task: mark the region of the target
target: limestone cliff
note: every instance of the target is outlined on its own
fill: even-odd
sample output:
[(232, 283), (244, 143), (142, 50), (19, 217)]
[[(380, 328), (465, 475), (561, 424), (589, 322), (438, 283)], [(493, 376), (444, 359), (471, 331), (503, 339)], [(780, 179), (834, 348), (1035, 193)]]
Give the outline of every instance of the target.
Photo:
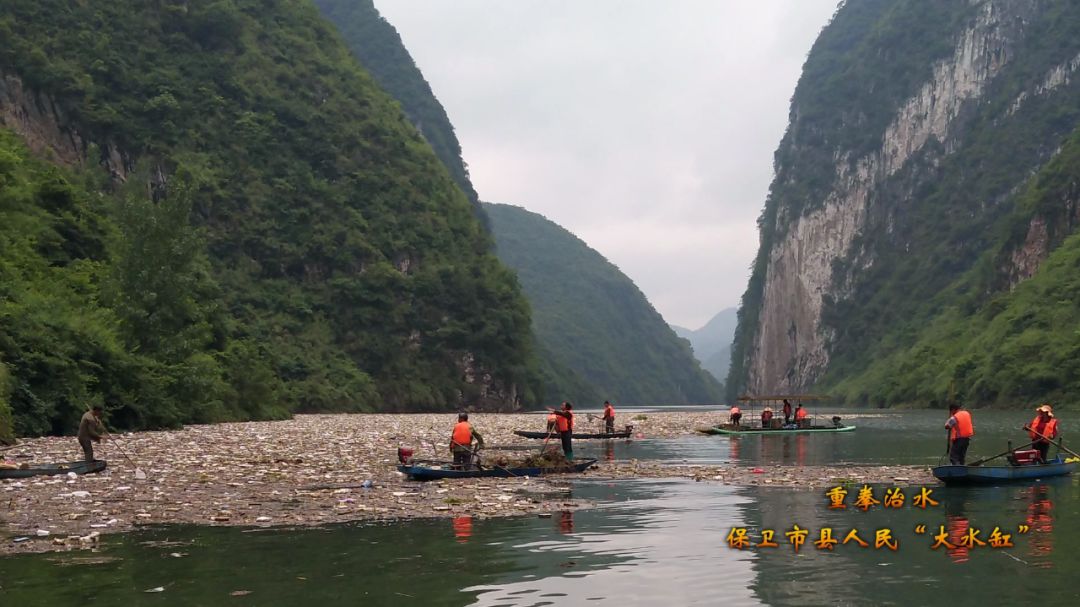
[[(1071, 108), (1076, 102), (1075, 70), (1080, 66), (1075, 41), (1080, 25), (1072, 3), (1030, 0), (975, 0), (949, 3), (879, 2), (845, 3), (812, 48), (792, 102), (791, 121), (776, 156), (776, 177), (760, 221), (761, 247), (741, 312), (728, 391), (781, 391), (830, 386), (865, 369), (873, 352), (881, 355), (910, 343), (916, 330), (905, 325), (914, 318), (931, 319), (947, 302), (941, 294), (974, 267), (979, 257), (1002, 245), (994, 230), (1016, 232), (1006, 224), (1021, 186), (1055, 154), (1076, 124)], [(1042, 215), (1024, 218), (1024, 240), (997, 257), (1010, 261), (993, 270), (1011, 284), (1032, 276), (1049, 253), (1073, 229), (1074, 208), (1053, 208), (1055, 238), (1048, 237), (1047, 221)]]

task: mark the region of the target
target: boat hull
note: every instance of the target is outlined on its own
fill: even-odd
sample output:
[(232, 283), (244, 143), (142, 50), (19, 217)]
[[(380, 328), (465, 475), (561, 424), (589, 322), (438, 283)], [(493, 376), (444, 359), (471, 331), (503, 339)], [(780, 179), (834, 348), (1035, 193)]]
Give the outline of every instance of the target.
[[(573, 433), (572, 439), (605, 439), (628, 438), (632, 435), (630, 431), (623, 431), (611, 433)], [(514, 434), (525, 438), (536, 439), (545, 439), (549, 437), (558, 441), (559, 437), (558, 433), (537, 432), (531, 431), (513, 431)]]
[(843, 426), (841, 427), (818, 427), (785, 429), (781, 428), (773, 429), (732, 429), (717, 427), (699, 430), (702, 433), (713, 435), (777, 435), (796, 434), (819, 433), (842, 432), (850, 432), (855, 430), (857, 426)]
[(97, 473), (106, 469), (108, 463), (103, 460), (95, 460), (90, 462), (83, 461), (42, 465), (24, 469), (0, 469), (0, 479), (27, 478), (36, 476), (65, 474), (72, 472), (79, 474)]
[(597, 460), (593, 459), (577, 463), (568, 468), (511, 468), (485, 465), (483, 469), (471, 470), (436, 469), (422, 466), (399, 465), (398, 470), (415, 480), (422, 481), (442, 479), (475, 478), (495, 477), (501, 478), (569, 473), (581, 473), (595, 464)]
[(1039, 464), (1012, 466), (970, 466), (950, 465), (934, 467), (932, 471), (933, 475), (947, 485), (963, 485), (996, 484), (1011, 482), (1027, 482), (1071, 474), (1076, 467), (1076, 463), (1072, 462), (1068, 463), (1060, 460), (1056, 460), (1045, 464)]

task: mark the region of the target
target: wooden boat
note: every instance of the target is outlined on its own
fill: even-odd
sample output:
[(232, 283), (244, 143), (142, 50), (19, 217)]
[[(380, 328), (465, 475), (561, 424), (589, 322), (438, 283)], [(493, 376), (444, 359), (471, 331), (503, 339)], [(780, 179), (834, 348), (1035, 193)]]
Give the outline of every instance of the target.
[(778, 435), (812, 433), (835, 432), (848, 432), (856, 430), (856, 426), (813, 426), (802, 428), (756, 428), (745, 426), (737, 428), (733, 428), (719, 426), (711, 428), (700, 429), (699, 432), (712, 435)]
[(36, 476), (65, 474), (72, 472), (79, 474), (97, 473), (106, 469), (108, 463), (104, 460), (89, 461), (35, 465), (21, 469), (0, 468), (0, 479), (25, 478)]
[(947, 485), (997, 484), (1009, 482), (1029, 481), (1052, 477), (1068, 475), (1076, 468), (1076, 462), (1067, 462), (1060, 458), (1041, 464), (1034, 464), (991, 466), (948, 465), (932, 468), (933, 475)]
[[(609, 433), (576, 433), (571, 434), (573, 439), (605, 439), (628, 438), (632, 435), (632, 430), (626, 430), (622, 431)], [(549, 437), (549, 432), (539, 432), (515, 430), (514, 434), (525, 438), (536, 439), (545, 439)], [(558, 433), (550, 433), (550, 437), (555, 440), (559, 439)]]
[(485, 464), (480, 469), (458, 470), (447, 468), (437, 468), (418, 465), (399, 465), (398, 470), (415, 480), (422, 481), (441, 479), (496, 477), (504, 478), (508, 477), (537, 476), (549, 474), (574, 473), (581, 473), (595, 464), (597, 460), (592, 459), (573, 464), (569, 467), (551, 468), (532, 467), (528, 468), (510, 468)]
[(698, 429), (702, 433), (712, 435), (776, 435), (845, 432), (855, 431), (856, 427), (842, 424), (839, 416), (832, 416), (832, 425), (812, 425), (810, 416), (803, 420), (804, 425), (789, 424), (785, 426), (781, 425), (781, 418), (774, 415), (771, 421), (772, 426), (764, 428), (762, 424), (755, 425), (759, 416), (756, 410), (759, 404), (773, 412), (771, 404), (776, 404), (779, 411), (781, 403), (797, 402), (800, 407), (803, 402), (818, 402), (827, 400), (828, 396), (808, 394), (780, 394), (778, 395), (743, 395), (736, 400), (749, 410), (744, 412), (740, 425), (722, 424), (710, 428)]

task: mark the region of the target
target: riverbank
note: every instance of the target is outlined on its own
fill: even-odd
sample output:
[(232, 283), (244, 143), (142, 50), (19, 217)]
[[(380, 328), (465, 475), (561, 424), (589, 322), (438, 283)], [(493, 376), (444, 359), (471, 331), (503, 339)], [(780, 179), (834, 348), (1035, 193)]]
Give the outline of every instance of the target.
[[(448, 433), (456, 419), (453, 414), (376, 414), (372, 415), (300, 415), (291, 420), (192, 426), (177, 431), (128, 433), (98, 447), (98, 457), (109, 461), (108, 472), (75, 477), (59, 476), (0, 481), (0, 553), (93, 547), (103, 534), (126, 531), (145, 525), (188, 523), (208, 525), (271, 526), (321, 525), (335, 522), (441, 516), (485, 517), (535, 515), (590, 506), (572, 497), (564, 477), (459, 480), (451, 482), (419, 483), (407, 480), (395, 468), (397, 446), (413, 447), (416, 457), (445, 459)], [(593, 477), (682, 477), (724, 484), (816, 488), (839, 482), (920, 484), (934, 481), (923, 466), (706, 466), (672, 465), (657, 461), (603, 461), (585, 475)], [(690, 435), (719, 419), (715, 412), (661, 412), (635, 416), (635, 437), (672, 438)], [(514, 429), (544, 427), (543, 416), (532, 414), (476, 414), (472, 420), (489, 445), (520, 445), (535, 453), (542, 443), (513, 436)], [(78, 460), (82, 454), (73, 436), (25, 440), (0, 456), (21, 463), (43, 463)], [(529, 451), (489, 450), (488, 462), (501, 457), (512, 461)], [(597, 423), (580, 416), (579, 430), (591, 429)], [(136, 468), (147, 478), (136, 478)]]

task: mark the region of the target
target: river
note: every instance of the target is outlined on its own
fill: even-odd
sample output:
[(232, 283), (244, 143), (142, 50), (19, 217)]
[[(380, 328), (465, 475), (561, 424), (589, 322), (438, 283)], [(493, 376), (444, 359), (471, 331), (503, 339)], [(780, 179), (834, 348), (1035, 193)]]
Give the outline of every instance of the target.
[[(573, 496), (596, 501), (597, 508), (538, 517), (484, 520), (465, 518), (291, 529), (167, 527), (108, 537), (101, 550), (0, 558), (0, 605), (448, 605), (868, 605), (1078, 603), (1073, 578), (1080, 564), (1071, 542), (1080, 538), (1080, 486), (1073, 477), (1000, 487), (953, 489), (927, 484), (933, 504), (920, 508), (912, 503), (923, 487), (900, 484), (905, 498), (899, 508), (855, 507), (861, 484), (846, 485), (845, 509), (832, 508), (825, 491), (736, 486), (680, 480), (607, 480), (589, 477), (573, 483)], [(676, 463), (815, 464), (844, 464), (893, 463), (937, 463), (945, 448), (940, 412), (847, 412), (843, 419), (860, 427), (854, 433), (779, 437), (713, 437), (584, 444), (578, 448), (597, 457), (659, 459)], [(972, 456), (994, 455), (1009, 438), (1023, 442), (1017, 428), (1029, 419), (1026, 412), (977, 412)], [(852, 539), (827, 551), (814, 545), (825, 527), (841, 542), (853, 528), (866, 547)], [(752, 545), (743, 549), (729, 546), (729, 535), (744, 528)], [(786, 535), (796, 525), (809, 532), (797, 552)], [(765, 529), (774, 530), (777, 547), (755, 547)], [(878, 531), (887, 529), (897, 545), (875, 547)], [(961, 539), (977, 530), (984, 545), (960, 547)], [(990, 536), (995, 526), (1011, 546), (993, 547)], [(870, 487), (873, 498), (883, 500), (887, 485)], [(956, 547), (930, 548), (937, 536)]]

